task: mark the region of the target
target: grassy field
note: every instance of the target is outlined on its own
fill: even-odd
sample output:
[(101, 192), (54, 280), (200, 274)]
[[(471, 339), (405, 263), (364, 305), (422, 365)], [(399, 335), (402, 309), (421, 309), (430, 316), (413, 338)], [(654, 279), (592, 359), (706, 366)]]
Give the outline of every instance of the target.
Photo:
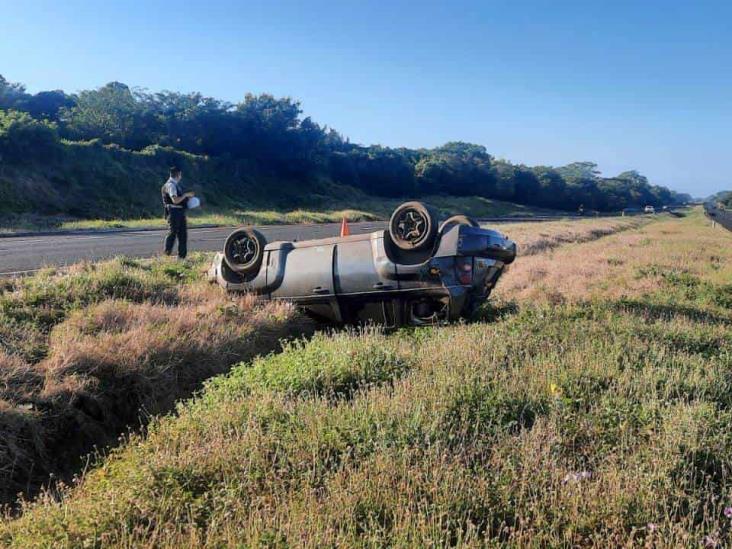
[[(518, 240), (523, 252), (498, 285), (493, 303), (467, 324), (384, 333), (374, 330), (323, 333), (286, 345), (282, 352), (242, 362), (228, 374), (212, 378), (198, 396), (179, 405), (175, 414), (153, 418), (145, 433), (135, 434), (66, 487), (57, 487), (0, 524), (0, 543), (17, 547), (64, 546), (405, 546), (437, 545), (723, 547), (732, 542), (732, 234), (713, 230), (697, 210), (685, 218), (587, 220), (583, 222), (501, 226), (501, 230)], [(84, 313), (53, 313), (50, 339), (43, 322), (30, 349), (19, 339), (7, 358), (40, 364), (83, 348), (102, 362), (107, 355), (96, 340), (64, 347), (64, 333), (78, 341), (126, 332), (128, 323), (109, 320), (119, 308), (106, 302), (88, 305), (81, 296), (74, 308), (93, 307)], [(147, 305), (148, 295), (102, 296), (139, 302), (125, 307), (189, 307), (215, 300), (215, 291), (191, 281), (173, 304)], [(132, 313), (140, 328), (131, 341), (155, 333), (155, 318)], [(147, 267), (164, 296), (170, 266), (162, 263)], [(146, 353), (126, 358), (123, 344), (112, 361), (136, 366)], [(278, 312), (286, 325), (299, 321), (287, 310)], [(24, 404), (4, 397), (11, 411)], [(10, 297), (29, 291), (13, 287)], [(273, 311), (259, 312), (270, 323)], [(37, 323), (18, 314), (17, 322)]]
[[(290, 210), (284, 209), (218, 209), (212, 213), (205, 208), (189, 212), (189, 226), (211, 225), (230, 226), (250, 224), (261, 225), (272, 224), (316, 223), (339, 222), (345, 217), (350, 221), (364, 221), (388, 219), (394, 209), (405, 200), (376, 198), (351, 191), (351, 195), (341, 200), (328, 199), (320, 202), (317, 207)], [(162, 228), (168, 226), (162, 217), (131, 219), (80, 220), (60, 217), (54, 218), (35, 216), (14, 216), (0, 221), (0, 233), (7, 233), (38, 230), (73, 230), (127, 228)], [(428, 196), (420, 199), (436, 207), (444, 218), (458, 212), (477, 217), (553, 215), (567, 213), (477, 197)]]

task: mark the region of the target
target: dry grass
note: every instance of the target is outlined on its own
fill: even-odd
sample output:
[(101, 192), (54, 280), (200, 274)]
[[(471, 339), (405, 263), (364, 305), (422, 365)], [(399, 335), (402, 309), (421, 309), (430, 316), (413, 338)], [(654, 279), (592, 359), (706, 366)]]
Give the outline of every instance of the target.
[(545, 253), (566, 244), (575, 244), (593, 241), (613, 234), (642, 226), (649, 222), (648, 218), (631, 218), (615, 217), (613, 218), (585, 219), (578, 221), (559, 221), (539, 224), (533, 223), (520, 223), (501, 226), (501, 230), (509, 233), (511, 238), (518, 243), (521, 256), (527, 256)]
[[(633, 221), (594, 227), (590, 225), (576, 242), (556, 248), (541, 243), (542, 253), (527, 253), (523, 250), (531, 250), (538, 237), (550, 242), (555, 241), (554, 230), (544, 231), (539, 235), (518, 235), (522, 257), (511, 266), (510, 273), (503, 277), (495, 294), (497, 298), (505, 300), (556, 302), (583, 300), (597, 298), (609, 299), (640, 298), (656, 292), (676, 275), (699, 276), (703, 273), (714, 283), (723, 284), (732, 280), (732, 248), (727, 241), (731, 238), (723, 232), (715, 230), (703, 221), (699, 212), (695, 212), (686, 223), (674, 218), (664, 218), (654, 223), (638, 225)], [(612, 235), (601, 239), (584, 237), (596, 232)], [(571, 226), (559, 234), (570, 234)], [(512, 237), (517, 231), (510, 231)]]
[[(22, 353), (13, 337), (4, 342), (5, 352), (0, 353), (0, 501), (12, 502), (19, 491), (30, 495), (49, 482), (49, 474), (64, 478), (79, 470), (81, 458), (95, 447), (101, 448), (116, 441), (119, 434), (145, 423), (149, 416), (171, 410), (178, 399), (190, 395), (207, 378), (227, 370), (233, 363), (278, 349), (280, 339), (310, 331), (310, 324), (299, 317), (288, 304), (276, 303), (258, 306), (251, 297), (230, 298), (201, 280), (180, 285), (175, 282), (182, 276), (198, 277), (173, 265), (170, 279), (157, 279), (144, 263), (117, 261), (93, 267), (82, 265), (65, 272), (40, 275), (46, 279), (20, 281), (3, 296), (6, 313), (22, 327), (33, 327), (41, 348)], [(112, 294), (93, 290), (106, 287), (108, 279), (129, 284), (116, 286)], [(83, 297), (89, 304), (75, 300)]]
[[(403, 331), (389, 336), (373, 331), (317, 336), (310, 341), (287, 346), (282, 353), (239, 365), (229, 375), (213, 378), (199, 397), (179, 406), (177, 415), (155, 419), (145, 435), (136, 435), (73, 486), (24, 507), (22, 516), (0, 524), (0, 542), (14, 546), (180, 547), (195, 546), (527, 546), (646, 547), (729, 546), (732, 528), (732, 375), (732, 251), (729, 234), (711, 230), (697, 214), (682, 220), (665, 220), (519, 258), (499, 286), (502, 299), (515, 298), (518, 306), (491, 322)], [(73, 324), (73, 337), (91, 337), (98, 329), (115, 332), (120, 321), (108, 312), (90, 330)], [(534, 276), (541, 289), (518, 286)], [(555, 229), (543, 225), (534, 228), (545, 233)], [(518, 242), (533, 238), (528, 229)]]

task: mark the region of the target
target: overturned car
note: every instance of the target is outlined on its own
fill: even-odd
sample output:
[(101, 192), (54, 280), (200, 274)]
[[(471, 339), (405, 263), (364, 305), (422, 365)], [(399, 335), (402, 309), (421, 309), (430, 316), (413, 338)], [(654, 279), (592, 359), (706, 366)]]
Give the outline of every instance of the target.
[(261, 233), (252, 228), (238, 228), (226, 240), (223, 252), (216, 255), (208, 277), (229, 291), (254, 293), (264, 299), (285, 299), (293, 302), (313, 318), (334, 323), (375, 322), (389, 326), (434, 324), (469, 316), (487, 299), (506, 266), (516, 258), (516, 244), (495, 230), (483, 229), (473, 220), (465, 216), (453, 216), (439, 225), (434, 210), (419, 202), (406, 202), (395, 210), (386, 229), (365, 234), (296, 242), (286, 241), (267, 243)]

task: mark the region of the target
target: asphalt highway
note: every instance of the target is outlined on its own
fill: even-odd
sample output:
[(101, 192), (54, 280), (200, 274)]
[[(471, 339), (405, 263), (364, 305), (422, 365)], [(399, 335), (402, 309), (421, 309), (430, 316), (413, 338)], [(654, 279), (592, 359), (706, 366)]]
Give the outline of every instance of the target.
[[(84, 260), (98, 260), (117, 256), (148, 257), (161, 253), (166, 230), (96, 232), (89, 233), (7, 237), (0, 238), (0, 276), (16, 275), (34, 271), (46, 266), (64, 266)], [(299, 240), (323, 238), (340, 235), (340, 223), (328, 224), (296, 225), (281, 225), (258, 227), (269, 243), (278, 240)], [(231, 226), (212, 228), (189, 228), (188, 251), (216, 251), (222, 249), (225, 240), (232, 230)], [(378, 230), (386, 225), (381, 222), (349, 223), (352, 235), (365, 231)]]
[(720, 209), (713, 203), (708, 203), (704, 205), (706, 215), (713, 221), (717, 222), (720, 225), (728, 230), (732, 231), (732, 211)]
[[(0, 237), (0, 276), (11, 276), (33, 272), (43, 267), (69, 265), (84, 260), (98, 260), (117, 256), (150, 257), (161, 253), (163, 240), (166, 234), (166, 229), (75, 233), (71, 234), (46, 234)], [(303, 240), (332, 237), (340, 235), (340, 223), (325, 224), (311, 224), (277, 225), (257, 227), (269, 242), (280, 240)], [(189, 251), (217, 251), (222, 249), (224, 242), (233, 227), (218, 227), (214, 228), (189, 228), (188, 245)], [(349, 224), (351, 235), (386, 228), (386, 222), (359, 222)], [(482, 219), (481, 222), (550, 221), (558, 217), (529, 218), (500, 218)]]

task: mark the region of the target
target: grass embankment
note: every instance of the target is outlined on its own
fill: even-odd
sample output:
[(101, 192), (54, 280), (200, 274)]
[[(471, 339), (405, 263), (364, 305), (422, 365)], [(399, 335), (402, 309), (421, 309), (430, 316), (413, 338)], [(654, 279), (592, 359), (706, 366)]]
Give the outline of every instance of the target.
[[(697, 212), (684, 220), (664, 220), (597, 238), (588, 236), (598, 226), (577, 227), (576, 242), (539, 248), (516, 262), (499, 286), (497, 303), (483, 312), (493, 321), (384, 334), (373, 332), (321, 336), (213, 379), (200, 396), (178, 407), (178, 416), (155, 419), (145, 436), (135, 435), (72, 488), (25, 507), (23, 516), (0, 525), (0, 541), (19, 547), (61, 545), (183, 546), (200, 545), (475, 545), (504, 543), (516, 546), (728, 545), (732, 507), (732, 363), (732, 250), (729, 233), (711, 230)], [(542, 225), (520, 239), (569, 240), (566, 230)]]
[[(340, 222), (344, 217), (353, 222), (388, 219), (395, 208), (405, 200), (401, 199), (386, 199), (370, 197), (352, 189), (334, 186), (333, 195), (339, 195), (343, 191), (343, 198), (310, 197), (305, 207), (294, 209), (285, 208), (269, 209), (263, 207), (237, 208), (218, 208), (212, 213), (205, 208), (191, 211), (189, 215), (189, 226), (217, 225), (221, 226), (287, 224)], [(0, 230), (7, 233), (38, 230), (91, 230), (121, 228), (163, 228), (167, 226), (162, 216), (133, 219), (101, 219), (71, 220), (64, 218), (47, 218), (26, 216), (9, 219)], [(459, 212), (476, 217), (556, 215), (565, 213), (479, 197), (426, 196), (419, 199), (436, 207), (443, 218)]]
[(145, 423), (146, 416), (171, 410), (176, 400), (191, 394), (203, 380), (228, 369), (232, 364), (278, 348), (280, 339), (310, 330), (310, 325), (285, 304), (256, 305), (250, 298), (229, 299), (202, 280), (205, 258), (199, 255), (187, 262), (115, 260), (98, 264), (81, 264), (64, 273), (47, 271), (34, 276), (5, 282), (0, 295), (0, 502), (12, 502), (18, 492), (33, 493), (53, 475), (63, 478), (79, 470), (80, 458), (95, 447), (113, 443), (119, 434)]
[[(164, 227), (159, 191), (170, 165), (178, 165), (183, 169), (186, 189), (195, 191), (204, 204), (201, 210), (191, 212), (191, 225), (233, 225), (340, 221), (345, 214), (352, 221), (387, 219), (400, 200), (386, 200), (368, 195), (358, 189), (317, 176), (303, 178), (275, 176), (244, 161), (195, 155), (164, 147), (152, 146), (140, 151), (125, 150), (113, 145), (103, 145), (99, 142), (64, 142), (57, 151), (40, 162), (29, 159), (19, 164), (7, 163), (0, 166), (0, 233), (84, 229)], [(552, 211), (475, 197), (424, 197), (446, 212), (485, 216), (517, 214), (526, 215)]]

